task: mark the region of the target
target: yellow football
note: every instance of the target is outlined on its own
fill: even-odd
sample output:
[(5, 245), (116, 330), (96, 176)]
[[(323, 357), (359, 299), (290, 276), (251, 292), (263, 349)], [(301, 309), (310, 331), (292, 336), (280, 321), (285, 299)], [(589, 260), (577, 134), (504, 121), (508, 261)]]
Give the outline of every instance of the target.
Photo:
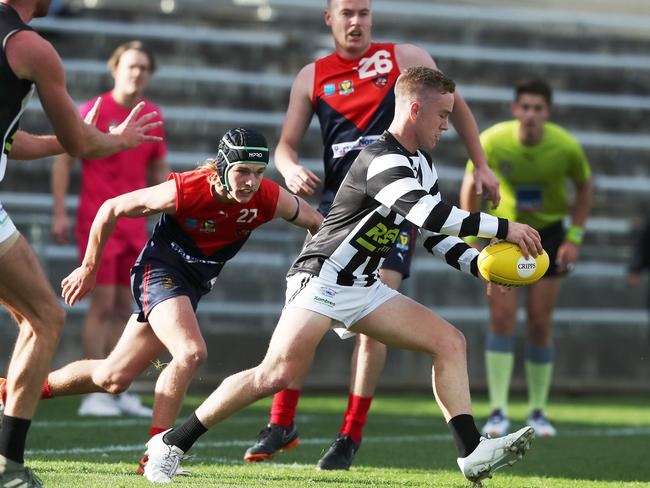
[(523, 255), (518, 245), (505, 241), (497, 241), (487, 246), (480, 252), (477, 263), (480, 274), (487, 280), (502, 286), (522, 286), (531, 284), (541, 278), (546, 272), (549, 266), (549, 258), (546, 251), (535, 258), (531, 255), (527, 260)]

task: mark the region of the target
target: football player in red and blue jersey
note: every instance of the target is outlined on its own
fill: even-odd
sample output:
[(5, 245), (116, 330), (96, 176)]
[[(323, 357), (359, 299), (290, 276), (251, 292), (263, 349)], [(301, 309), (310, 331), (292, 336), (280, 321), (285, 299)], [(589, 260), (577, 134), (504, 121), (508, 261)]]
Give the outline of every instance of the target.
[(275, 218), (282, 218), (315, 234), (323, 219), (309, 204), (263, 176), (268, 164), (269, 152), (264, 136), (254, 130), (238, 128), (227, 132), (220, 142), (217, 156), (193, 171), (172, 174), (165, 183), (127, 193), (108, 200), (101, 206), (91, 227), (88, 245), (81, 265), (62, 281), (62, 295), (68, 305), (74, 305), (93, 289), (104, 248), (119, 219), (161, 214), (159, 221), (131, 271), (132, 290), (137, 306), (115, 348), (105, 360), (79, 360), (49, 374), (42, 389), (42, 398), (98, 392), (120, 393), (157, 358), (167, 349), (173, 358), (162, 371), (156, 383), (151, 436), (172, 426), (180, 409), (188, 385), (194, 373), (207, 357), (207, 350), (195, 313), (199, 299), (209, 292), (225, 263), (238, 253), (254, 229)]
[[(398, 76), (407, 68), (417, 66), (436, 68), (436, 64), (426, 51), (412, 44), (376, 43), (371, 41), (371, 0), (328, 0), (324, 16), (325, 22), (331, 29), (336, 51), (303, 67), (294, 80), (281, 137), (275, 152), (275, 163), (284, 177), (288, 189), (299, 195), (312, 195), (321, 181), (314, 173), (299, 163), (298, 150), (302, 138), (314, 114), (319, 118), (323, 144), (324, 179), (318, 211), (327, 216), (336, 194), (351, 165), (362, 149), (378, 139), (389, 126), (393, 118), (395, 103), (394, 86)], [(379, 377), (383, 369), (386, 355), (385, 345), (358, 334), (352, 359), (348, 406), (337, 438), (317, 466), (321, 469), (348, 469), (361, 442), (363, 429)], [(288, 388), (275, 395), (268, 425), (261, 431), (255, 444), (245, 452), (246, 461), (259, 461), (273, 457), (274, 453), (296, 446), (299, 440), (294, 420), (302, 382), (298, 378)], [(485, 188), (495, 206), (499, 203), (498, 181), (488, 165), (480, 144), (477, 124), (467, 104), (456, 90), (454, 97), (454, 109), (450, 119), (477, 168), (477, 194)], [(382, 281), (397, 290), (403, 279), (408, 278), (415, 237), (415, 228), (406, 221), (391, 253), (385, 260), (380, 271)]]

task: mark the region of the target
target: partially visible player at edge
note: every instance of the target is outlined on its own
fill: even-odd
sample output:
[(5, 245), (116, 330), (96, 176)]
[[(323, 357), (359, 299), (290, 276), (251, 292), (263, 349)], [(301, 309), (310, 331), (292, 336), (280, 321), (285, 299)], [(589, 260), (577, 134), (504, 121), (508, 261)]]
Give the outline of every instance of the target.
[[(66, 89), (66, 82), (62, 62), (54, 47), (27, 25), (33, 18), (47, 15), (50, 0), (0, 0), (0, 171), (0, 181), (4, 176), (8, 159), (31, 160), (66, 152), (81, 157), (100, 157), (136, 146), (146, 141), (160, 141), (159, 137), (147, 135), (149, 131), (161, 126), (161, 122), (150, 122), (156, 114), (147, 114), (135, 120), (144, 105), (136, 105), (125, 121), (108, 134), (102, 133), (82, 120)], [(30, 487), (42, 485), (30, 469), (24, 466), (24, 452), (27, 433), (39, 399), (40, 387), (48, 370), (63, 328), (65, 315), (28, 243), (19, 233), (0, 203), (0, 302), (17, 322), (19, 332), (8, 369), (7, 387), (10, 397), (3, 409), (0, 437), (0, 485)], [(51, 136), (36, 136), (18, 130), (20, 119), (34, 90), (38, 91), (40, 101), (55, 133)], [(96, 105), (87, 118), (90, 123), (98, 112)]]
[[(325, 24), (330, 27), (336, 52), (303, 67), (294, 80), (280, 140), (275, 152), (275, 162), (290, 190), (301, 195), (312, 195), (320, 181), (314, 173), (299, 163), (298, 152), (301, 141), (314, 113), (319, 117), (324, 149), (323, 158), (325, 173), (319, 211), (327, 216), (335, 195), (350, 167), (362, 148), (378, 139), (388, 127), (394, 114), (394, 86), (398, 75), (408, 67), (421, 66), (437, 68), (429, 53), (412, 44), (376, 43), (371, 41), (372, 14), (370, 0), (329, 0), (324, 15)], [(352, 359), (348, 404), (339, 433), (327, 452), (317, 463), (318, 469), (348, 469), (361, 443), (363, 430), (379, 378), (385, 363), (386, 349), (383, 344), (358, 334)], [(272, 458), (276, 452), (299, 445), (298, 433), (294, 420), (304, 378), (296, 378), (289, 386), (274, 397), (268, 425), (260, 431), (257, 442), (245, 452), (244, 460), (257, 461)], [(478, 194), (486, 189), (496, 206), (499, 201), (498, 181), (487, 165), (479, 142), (477, 125), (469, 108), (459, 93), (454, 92), (455, 107), (451, 120), (472, 159), (478, 162)], [(409, 276), (411, 259), (415, 244), (415, 228), (405, 221), (393, 251), (384, 262), (380, 271), (381, 281), (398, 290), (402, 280)]]
[[(502, 201), (498, 209), (488, 208), (489, 214), (526, 223), (539, 231), (543, 246), (549, 256), (550, 266), (544, 277), (526, 288), (527, 296), (527, 329), (526, 372), (529, 401), (529, 415), (526, 423), (534, 428), (538, 436), (555, 436), (556, 430), (545, 414), (551, 382), (555, 354), (552, 335), (552, 315), (560, 291), (561, 277), (575, 266), (591, 206), (592, 194), (591, 170), (581, 146), (566, 130), (548, 121), (551, 114), (552, 94), (550, 86), (544, 80), (529, 80), (517, 83), (512, 110), (515, 119), (497, 124), (482, 133), (481, 140), (491, 167), (501, 181)], [(506, 293), (487, 293), (490, 309), (490, 329), (485, 354), (491, 413), (483, 429), (486, 434), (498, 436), (508, 433), (507, 401), (514, 360), (513, 346), (516, 321), (518, 288)], [(469, 161), (461, 191), (461, 206), (472, 212), (481, 208), (473, 190), (473, 164)], [(572, 212), (569, 207), (567, 187), (569, 181), (576, 189)], [(570, 226), (566, 230), (563, 221), (570, 217)]]
[(520, 459), (529, 447), (535, 431), (529, 426), (505, 437), (487, 439), (480, 436), (472, 415), (466, 359), (466, 346), (463, 334), (428, 308), (402, 295), (379, 280), (378, 269), (395, 244), (405, 218), (418, 227), (424, 239), (424, 247), (455, 268), (476, 276), (478, 252), (456, 236), (475, 235), (505, 239), (518, 244), (526, 257), (543, 252), (538, 232), (528, 226), (485, 214), (466, 212), (441, 200), (437, 175), (430, 158), (420, 150), (431, 149), (448, 126), (448, 118), (453, 108), (455, 83), (439, 71), (424, 67), (414, 67), (401, 74), (395, 86), (396, 106), (393, 121), (379, 139), (361, 151), (344, 180), (329, 213), (316, 235), (308, 242), (288, 273), (285, 307), (272, 336), (266, 356), (259, 365), (226, 378), (181, 427), (154, 436), (147, 444), (149, 457), (144, 474), (152, 482), (171, 483), (181, 459), (199, 437), (210, 428), (259, 399), (279, 391), (308, 370), (318, 344), (332, 327), (341, 337), (351, 333), (363, 333), (387, 345), (424, 352), (432, 359), (432, 385), (435, 396), (456, 442), (459, 467), (466, 478), (477, 483), (497, 470)]
[[(91, 294), (89, 307), (84, 319), (82, 333), (83, 359), (103, 359), (112, 351), (133, 309), (133, 304), (130, 286), (130, 270), (147, 239), (146, 219), (121, 219), (107, 244), (97, 275), (97, 285)], [(167, 150), (164, 132), (161, 127), (156, 134), (164, 139), (158, 143), (147, 143), (105, 158), (81, 160), (81, 185), (75, 230), (79, 260), (83, 258), (87, 246), (90, 227), (101, 204), (108, 199), (146, 186), (150, 183), (155, 185), (166, 181), (170, 166), (165, 161)], [(120, 45), (114, 50), (107, 64), (114, 82), (112, 90), (100, 95), (103, 104), (95, 126), (105, 131), (125, 119), (132, 108), (139, 102), (146, 103), (142, 113), (156, 112), (162, 120), (162, 115), (157, 106), (142, 96), (157, 66), (153, 52), (140, 41), (132, 41)], [(56, 243), (67, 244), (70, 239), (71, 226), (65, 203), (72, 167), (78, 160), (67, 154), (56, 157), (52, 170), (51, 184), (54, 203), (53, 207), (52, 234)], [(124, 414), (151, 417), (151, 409), (145, 407), (134, 393), (126, 392), (119, 395), (95, 393), (85, 396), (78, 410), (78, 415), (113, 416)], [(84, 117), (96, 102), (96, 96), (81, 107), (80, 112)]]

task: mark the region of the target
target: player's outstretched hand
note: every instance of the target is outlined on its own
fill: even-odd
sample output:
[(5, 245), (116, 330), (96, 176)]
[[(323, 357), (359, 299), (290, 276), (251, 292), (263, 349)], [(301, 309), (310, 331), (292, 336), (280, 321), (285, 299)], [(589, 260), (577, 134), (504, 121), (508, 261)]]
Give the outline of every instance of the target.
[(101, 105), (101, 97), (98, 97), (93, 105), (93, 107), (89, 110), (84, 118), (84, 122), (89, 125), (94, 126), (95, 128), (99, 113), (99, 109)]
[(289, 173), (285, 178), (285, 183), (290, 191), (298, 195), (309, 196), (313, 195), (320, 180), (313, 172), (303, 166), (297, 165), (291, 169)]
[(133, 108), (125, 120), (119, 125), (110, 130), (111, 133), (121, 135), (123, 139), (126, 148), (130, 148), (135, 147), (144, 142), (161, 142), (163, 138), (159, 136), (148, 135), (149, 132), (163, 125), (163, 121), (149, 122), (154, 118), (158, 116), (157, 112), (150, 112), (137, 119), (137, 117), (145, 105), (144, 102), (140, 102)]
[(96, 272), (91, 271), (88, 267), (82, 265), (69, 274), (69, 275), (61, 281), (62, 295), (66, 304), (72, 306), (94, 288), (96, 277)]
[(543, 249), (539, 233), (534, 229), (528, 225), (510, 221), (508, 227), (508, 233), (506, 240), (519, 246), (525, 258), (527, 258), (531, 255), (535, 257), (538, 255), (543, 253)]
[(477, 195), (483, 195), (483, 189), (487, 190), (487, 198), (492, 201), (493, 208), (497, 208), (500, 202), (499, 180), (490, 168), (487, 165), (479, 169), (480, 168), (476, 168), (474, 173), (475, 189)]

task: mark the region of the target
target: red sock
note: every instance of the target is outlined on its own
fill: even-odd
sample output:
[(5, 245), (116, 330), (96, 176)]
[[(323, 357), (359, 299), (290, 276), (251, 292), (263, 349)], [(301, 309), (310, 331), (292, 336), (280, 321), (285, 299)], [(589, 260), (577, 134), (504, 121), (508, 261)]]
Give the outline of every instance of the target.
[[(42, 387), (40, 399), (48, 399), (53, 397), (53, 394), (51, 392), (47, 377), (46, 378)], [(6, 404), (7, 397), (7, 393), (6, 380), (0, 383), (0, 398), (3, 404)]]
[(54, 395), (52, 394), (48, 380), (47, 376), (42, 387), (41, 394), (41, 399), (49, 399), (53, 397)]
[(352, 440), (356, 443), (360, 442), (362, 438), (363, 429), (367, 419), (367, 414), (370, 408), (373, 397), (362, 397), (349, 393), (348, 406), (344, 416), (344, 421), (340, 430), (340, 434), (344, 434), (349, 435)]
[(273, 403), (271, 408), (270, 423), (279, 425), (285, 427), (290, 427), (293, 422), (298, 402), (300, 397), (301, 391), (297, 389), (285, 389), (274, 395)]
[(149, 432), (149, 437), (151, 438), (156, 435), (169, 429), (167, 428), (163, 428), (159, 427), (151, 426)]

